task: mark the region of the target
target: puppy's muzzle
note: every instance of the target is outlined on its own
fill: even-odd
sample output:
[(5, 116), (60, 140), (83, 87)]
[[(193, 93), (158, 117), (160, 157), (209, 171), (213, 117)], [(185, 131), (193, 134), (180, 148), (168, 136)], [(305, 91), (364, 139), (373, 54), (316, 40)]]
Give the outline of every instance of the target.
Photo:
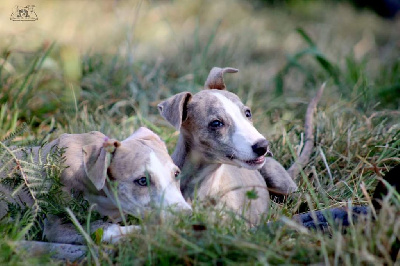
[(185, 203), (184, 204), (180, 203), (176, 203), (178, 204), (174, 204), (163, 210), (162, 213), (164, 217), (168, 217), (173, 214), (180, 214), (184, 216), (191, 216), (192, 214), (192, 209), (189, 204)]
[(179, 204), (175, 207), (179, 213), (183, 213), (181, 214), (188, 216), (192, 215), (192, 210), (191, 206), (187, 203), (182, 204), (181, 202), (180, 204)]
[(258, 141), (253, 145), (252, 144), (252, 149), (254, 153), (258, 156), (263, 156), (267, 154), (269, 152), (270, 154), (269, 147), (269, 143), (266, 139), (262, 139)]

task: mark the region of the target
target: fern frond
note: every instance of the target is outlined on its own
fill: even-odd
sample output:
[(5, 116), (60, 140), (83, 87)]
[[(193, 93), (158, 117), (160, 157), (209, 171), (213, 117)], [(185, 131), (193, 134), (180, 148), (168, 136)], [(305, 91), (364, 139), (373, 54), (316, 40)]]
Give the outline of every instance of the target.
[(27, 219), (28, 223), (18, 235), (20, 238), (22, 233), (24, 234), (22, 236), (31, 229), (34, 224), (34, 222), (39, 213), (40, 207), (37, 200), (35, 192), (31, 189), (30, 190), (30, 185), (28, 177), (28, 173), (30, 172), (30, 169), (25, 169), (21, 164), (21, 160), (18, 158), (16, 156), (11, 149), (6, 146), (3, 142), (0, 142), (0, 146), (8, 152), (12, 158), (16, 165), (17, 169), (21, 175), (24, 182), (28, 190), (29, 194), (32, 198), (33, 199), (32, 212), (32, 217), (31, 219)]
[[(44, 155), (42, 151), (45, 145), (34, 147), (9, 147), (8, 143), (0, 142), (0, 186), (4, 185), (10, 188), (11, 194), (15, 202), (8, 205), (8, 215), (15, 215), (9, 217), (19, 217), (14, 214), (22, 215), (20, 219), (24, 229), (19, 233), (18, 237), (36, 238), (40, 239), (40, 228), (41, 220), (48, 214), (57, 215), (67, 220), (66, 206), (73, 211), (79, 221), (85, 223), (87, 219), (87, 215), (85, 211), (89, 208), (89, 204), (84, 198), (82, 194), (71, 191), (71, 193), (65, 193), (61, 180), (62, 173), (66, 167), (64, 164), (66, 159), (64, 155), (66, 148), (60, 148), (56, 145), (52, 147), (48, 150), (48, 146), (45, 147), (48, 153)], [(100, 215), (94, 212), (90, 219), (101, 219)], [(30, 201), (28, 205), (22, 205), (26, 201)], [(13, 134), (10, 138), (11, 139), (18, 134)], [(29, 200), (25, 199), (29, 196)]]
[(21, 135), (29, 129), (27, 123), (23, 122), (17, 129), (1, 140), (1, 142), (2, 142), (6, 145), (17, 136)]

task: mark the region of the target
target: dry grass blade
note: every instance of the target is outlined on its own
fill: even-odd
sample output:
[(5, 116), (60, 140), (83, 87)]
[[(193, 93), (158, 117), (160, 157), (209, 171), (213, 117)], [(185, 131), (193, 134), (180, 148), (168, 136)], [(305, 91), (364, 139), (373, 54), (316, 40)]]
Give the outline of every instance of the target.
[(70, 217), (72, 222), (76, 227), (78, 229), (79, 233), (81, 233), (85, 240), (87, 244), (91, 255), (95, 262), (96, 266), (99, 266), (100, 264), (98, 256), (98, 252), (97, 248), (95, 244), (92, 240), (90, 236), (88, 234), (83, 228), (72, 211), (68, 208), (66, 210)]

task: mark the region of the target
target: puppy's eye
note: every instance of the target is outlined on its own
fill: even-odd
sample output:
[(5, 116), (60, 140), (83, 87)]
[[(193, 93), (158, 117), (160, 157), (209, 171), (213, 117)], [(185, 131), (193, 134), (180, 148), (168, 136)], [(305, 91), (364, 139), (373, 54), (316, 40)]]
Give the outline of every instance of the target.
[(245, 116), (248, 118), (251, 118), (252, 116), (251, 112), (248, 108), (245, 112)]
[(179, 176), (180, 172), (178, 171), (177, 170), (174, 174), (175, 178), (177, 178)]
[(221, 121), (217, 120), (215, 120), (211, 122), (210, 121), (209, 126), (212, 128), (218, 128), (223, 126), (224, 125)]
[(146, 177), (142, 177), (140, 178), (139, 178), (135, 180), (134, 179), (134, 183), (140, 186), (148, 186), (148, 178)]

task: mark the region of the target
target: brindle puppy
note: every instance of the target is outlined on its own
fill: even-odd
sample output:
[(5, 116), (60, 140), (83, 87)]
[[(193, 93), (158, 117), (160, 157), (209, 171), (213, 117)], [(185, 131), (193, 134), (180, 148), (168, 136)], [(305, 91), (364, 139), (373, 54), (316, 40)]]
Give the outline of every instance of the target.
[[(250, 108), (244, 105), (236, 95), (227, 91), (222, 76), (224, 72), (233, 73), (239, 71), (231, 68), (213, 68), (205, 84), (206, 89), (194, 95), (189, 92), (182, 92), (162, 102), (158, 106), (161, 115), (180, 132), (178, 143), (172, 157), (175, 164), (182, 169), (181, 180), (181, 190), (186, 198), (193, 199), (196, 195), (201, 201), (210, 198), (217, 199), (218, 204), (242, 214), (252, 224), (258, 224), (262, 216), (266, 214), (269, 206), (269, 189), (275, 193), (285, 195), (298, 189), (296, 185), (286, 170), (274, 159), (264, 157), (269, 153), (268, 142), (255, 128), (252, 123), (252, 116)], [(255, 190), (258, 195), (257, 199), (250, 200), (245, 193), (250, 190)]]

